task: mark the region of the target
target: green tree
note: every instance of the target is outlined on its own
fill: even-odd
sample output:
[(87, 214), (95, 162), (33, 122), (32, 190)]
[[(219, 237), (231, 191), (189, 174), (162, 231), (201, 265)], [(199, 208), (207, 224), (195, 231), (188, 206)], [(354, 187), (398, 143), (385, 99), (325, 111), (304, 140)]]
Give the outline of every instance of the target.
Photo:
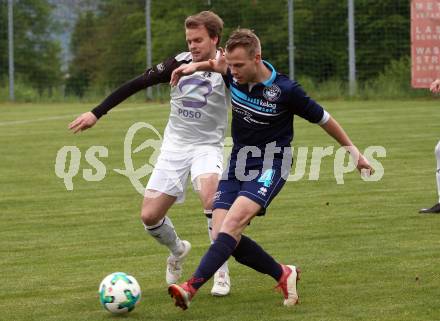
[[(72, 91), (81, 96), (88, 90), (112, 89), (139, 73), (145, 69), (145, 2), (140, 0), (100, 0), (98, 9), (88, 15), (83, 15), (78, 19), (73, 36), (72, 52), (74, 56), (69, 68), (70, 73), (69, 88), (77, 88)], [(166, 1), (152, 1), (151, 11), (153, 64), (187, 49), (184, 34), (184, 21), (187, 16), (203, 10), (212, 10), (221, 16), (225, 23), (222, 45), (224, 45), (230, 33), (239, 26), (253, 29), (260, 38), (263, 48), (263, 58), (271, 61), (279, 72), (288, 73), (289, 69), (288, 53), (287, 0), (264, 1), (260, 0), (197, 0), (186, 2), (176, 0)], [(333, 0), (295, 0), (294, 20), (295, 60), (296, 76), (307, 76), (318, 82), (323, 82), (331, 79), (346, 80), (348, 72), (348, 46), (347, 1)], [(408, 55), (409, 49), (409, 0), (355, 0), (357, 74), (360, 81), (371, 79), (382, 73), (387, 65)]]
[(365, 0), (356, 0), (356, 41), (358, 76), (360, 80), (370, 79), (385, 71), (386, 68), (397, 61), (410, 56), (410, 5), (408, 0), (383, 0), (379, 1)]
[[(348, 71), (348, 42), (347, 1), (327, 0), (310, 1), (304, 0), (295, 0), (295, 57), (297, 74), (311, 76), (314, 80), (323, 81), (331, 78), (346, 79)], [(409, 53), (409, 34), (410, 30), (409, 9), (409, 0), (355, 0), (356, 63), (358, 79), (363, 80), (370, 79), (383, 72), (385, 67), (394, 60), (398, 60)]]
[(332, 77), (341, 79), (345, 77), (347, 70), (347, 5), (347, 1), (330, 1), (320, 0), (311, 2), (304, 0), (297, 0), (295, 3), (295, 66), (297, 75), (304, 75), (311, 76), (314, 80), (322, 81)]
[(224, 21), (225, 25), (223, 40), (223, 45), (232, 31), (239, 27), (253, 29), (258, 36), (261, 42), (263, 59), (269, 60), (279, 72), (288, 73), (288, 53), (287, 49), (288, 43), (287, 18), (287, 2), (283, 0), (264, 1), (258, 0), (249, 1), (245, 0), (232, 1), (228, 0), (219, 0), (217, 1), (212, 1), (212, 10), (221, 16)]
[(71, 51), (73, 58), (69, 65), (69, 78), (67, 82), (67, 92), (82, 96), (89, 90), (100, 91), (113, 89), (129, 79), (141, 73), (145, 68), (145, 9), (143, 1), (131, 1), (107, 0), (99, 3), (98, 9), (93, 12), (87, 12), (80, 15), (75, 25), (71, 42)]
[[(181, 0), (171, 0), (169, 1), (153, 1), (151, 10), (152, 12), (152, 49), (153, 63), (156, 63), (174, 55), (187, 49), (184, 30), (184, 22), (187, 16), (202, 10), (206, 10), (206, 1), (194, 1), (188, 2), (183, 5)], [(173, 7), (173, 11), (169, 9)]]
[(88, 11), (80, 15), (73, 31), (70, 45), (73, 58), (69, 65), (68, 76), (66, 83), (66, 93), (76, 95), (80, 97), (84, 96), (84, 95), (91, 83), (96, 77), (96, 67), (100, 52), (100, 48), (96, 45), (100, 44), (98, 40), (99, 35), (97, 32), (98, 22), (96, 17), (93, 12)]
[(100, 54), (97, 67), (96, 79), (95, 80), (97, 84), (101, 84), (112, 89), (141, 72), (145, 69), (145, 1), (128, 1), (110, 0), (104, 2), (100, 8), (98, 17), (99, 25), (99, 40)]
[(7, 1), (0, 1), (0, 84), (7, 77), (8, 67), (8, 55), (7, 32), (8, 28)]
[[(15, 0), (14, 5), (14, 54), (16, 79), (24, 82), (35, 88), (41, 95), (46, 89), (50, 93), (53, 87), (59, 86), (62, 79), (60, 57), (60, 53), (61, 49), (59, 43), (53, 39), (53, 35), (56, 30), (56, 26), (51, 17), (52, 6), (43, 0)], [(4, 79), (8, 74), (7, 27), (8, 22), (7, 13), (7, 1), (2, 1), (0, 7), (0, 78)]]

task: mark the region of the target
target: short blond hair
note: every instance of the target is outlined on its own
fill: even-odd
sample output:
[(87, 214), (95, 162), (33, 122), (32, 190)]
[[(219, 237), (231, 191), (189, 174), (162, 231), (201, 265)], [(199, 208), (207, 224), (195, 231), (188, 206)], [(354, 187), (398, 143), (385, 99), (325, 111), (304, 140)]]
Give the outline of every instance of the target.
[(197, 14), (193, 15), (187, 17), (185, 21), (185, 28), (190, 29), (197, 28), (201, 26), (205, 27), (207, 30), (210, 38), (218, 37), (217, 46), (220, 44), (221, 36), (223, 29), (223, 21), (218, 15), (211, 11), (202, 11)]
[(261, 47), (260, 40), (252, 30), (244, 28), (238, 28), (232, 33), (226, 43), (225, 47), (226, 51), (231, 51), (238, 47), (241, 47), (245, 49), (251, 57), (255, 56), (257, 53), (261, 55)]

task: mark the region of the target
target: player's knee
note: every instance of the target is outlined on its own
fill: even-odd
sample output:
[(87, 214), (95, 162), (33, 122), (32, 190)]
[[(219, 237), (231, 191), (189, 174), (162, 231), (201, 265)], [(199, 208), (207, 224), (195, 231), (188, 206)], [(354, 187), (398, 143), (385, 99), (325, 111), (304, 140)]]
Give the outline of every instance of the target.
[(239, 231), (239, 225), (235, 223), (237, 223), (238, 222), (230, 221), (225, 221), (221, 228), (219, 232), (228, 234), (234, 237), (237, 237), (240, 233), (236, 232)]
[(150, 208), (144, 205), (141, 211), (141, 219), (143, 223), (147, 226), (152, 226), (158, 223), (159, 222), (161, 218), (155, 213), (155, 211)]
[(214, 193), (200, 191), (199, 193), (203, 208), (208, 210), (212, 209), (213, 205), (214, 195)]
[(211, 237), (213, 241), (217, 239), (219, 231), (220, 231), (220, 226), (212, 226), (211, 235)]
[(220, 233), (221, 232), (227, 233), (234, 236), (238, 236), (247, 224), (248, 220), (243, 217), (235, 216), (232, 215), (226, 219), (225, 220), (222, 225), (220, 229)]
[(213, 240), (217, 239), (218, 234), (220, 231), (223, 223), (227, 214), (228, 210), (219, 208), (218, 208), (214, 210), (213, 209), (212, 218), (212, 226), (211, 235)]
[(212, 209), (213, 205), (213, 197), (208, 197), (210, 198), (206, 197), (208, 198), (202, 199), (202, 204), (203, 208), (208, 210), (211, 209)]
[(440, 160), (440, 141), (439, 141), (435, 148), (435, 154), (438, 160), (439, 158)]

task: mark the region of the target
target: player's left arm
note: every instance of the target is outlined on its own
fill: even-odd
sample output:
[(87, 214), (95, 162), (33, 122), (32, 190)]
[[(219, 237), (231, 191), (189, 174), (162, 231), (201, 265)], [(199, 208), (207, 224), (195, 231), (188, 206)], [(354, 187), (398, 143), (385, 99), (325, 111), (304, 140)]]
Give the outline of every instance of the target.
[(355, 161), (357, 169), (362, 173), (364, 173), (368, 176), (373, 174), (374, 170), (371, 166), (367, 160), (353, 143), (342, 127), (340, 125), (334, 118), (327, 114), (328, 119), (324, 123), (320, 125), (325, 131), (350, 153)]

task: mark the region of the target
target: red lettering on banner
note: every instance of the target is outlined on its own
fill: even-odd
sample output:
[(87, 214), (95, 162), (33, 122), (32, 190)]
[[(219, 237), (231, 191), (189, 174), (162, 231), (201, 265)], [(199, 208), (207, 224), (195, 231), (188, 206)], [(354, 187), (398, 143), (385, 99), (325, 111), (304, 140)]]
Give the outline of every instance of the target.
[(411, 37), (412, 59), (412, 87), (417, 88), (428, 88), (435, 79), (440, 78), (440, 0), (411, 0)]

